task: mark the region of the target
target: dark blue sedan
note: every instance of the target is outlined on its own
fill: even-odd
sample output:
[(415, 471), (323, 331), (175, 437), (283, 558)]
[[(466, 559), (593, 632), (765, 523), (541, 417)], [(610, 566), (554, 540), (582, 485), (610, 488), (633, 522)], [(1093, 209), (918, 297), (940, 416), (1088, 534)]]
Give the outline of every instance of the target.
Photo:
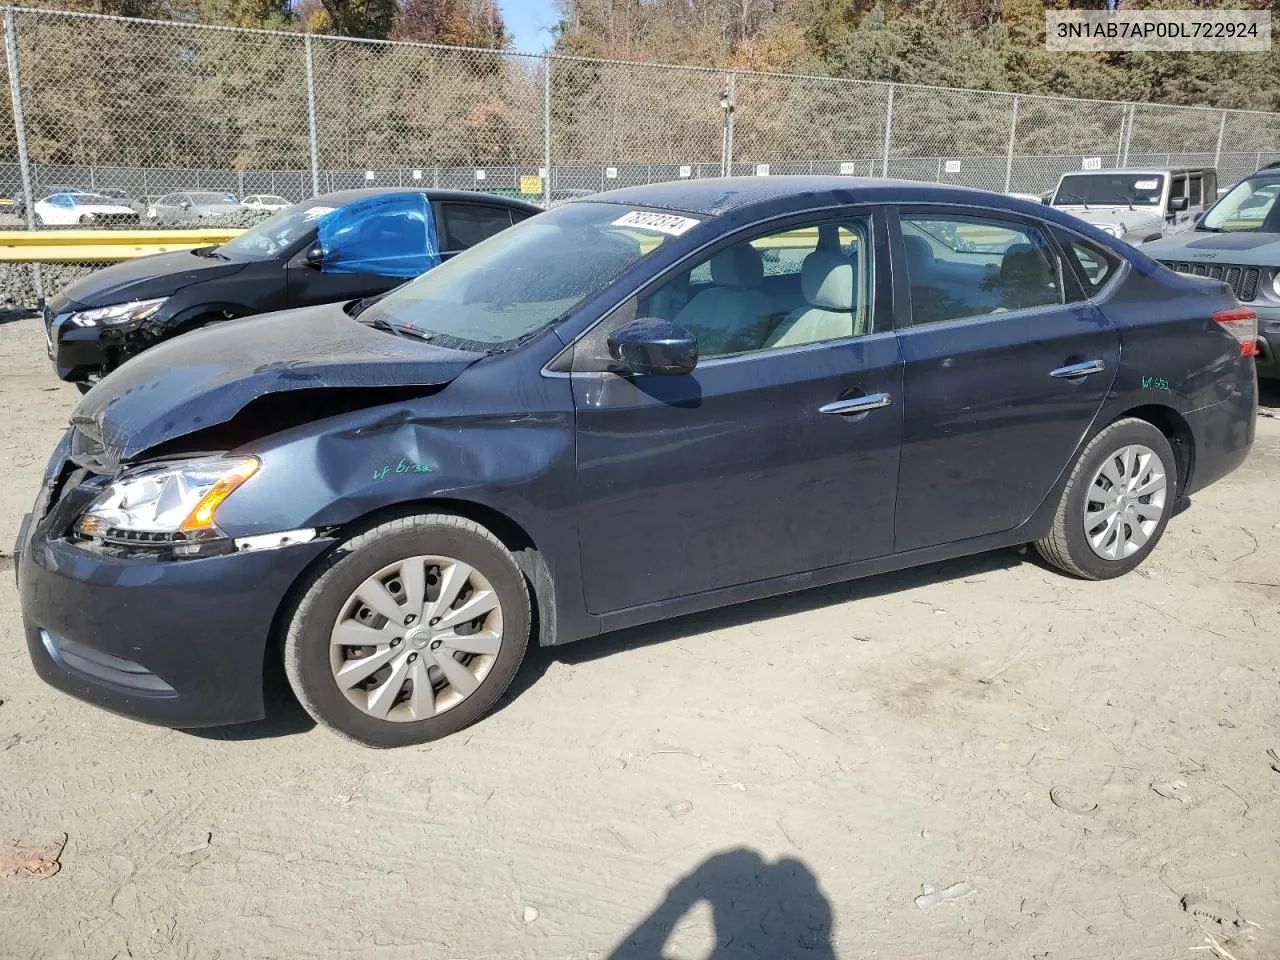
[(852, 179), (749, 178), (652, 185), (571, 202), (497, 235), (380, 300), (289, 311), (195, 332), (147, 351), (94, 387), (74, 414), (18, 543), (18, 575), (31, 658), (52, 685), (117, 712), (176, 727), (221, 724), (261, 717), (264, 654), (282, 657), (297, 697), (321, 723), (370, 746), (412, 744), (455, 732), (484, 715), (513, 678), (529, 641), (553, 645), (712, 607), (1005, 546), (1033, 543), (1047, 561), (1081, 578), (1104, 579), (1131, 571), (1154, 549), (1178, 503), (1241, 465), (1254, 438), (1256, 317), (1222, 283), (1176, 274), (1079, 220), (1037, 204), (954, 187)]

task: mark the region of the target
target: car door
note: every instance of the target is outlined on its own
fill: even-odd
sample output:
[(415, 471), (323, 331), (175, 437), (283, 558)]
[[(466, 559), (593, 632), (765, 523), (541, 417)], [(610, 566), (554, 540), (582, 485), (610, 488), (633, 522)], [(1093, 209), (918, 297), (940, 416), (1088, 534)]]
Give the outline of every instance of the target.
[[(901, 433), (900, 356), (890, 325), (887, 243), (882, 217), (864, 208), (837, 218), (792, 222), (722, 245), (697, 265), (680, 267), (626, 302), (574, 344), (571, 375), (576, 417), (580, 545), (586, 605), (591, 612), (601, 613), (887, 554), (892, 550), (894, 501)], [(686, 327), (699, 338), (700, 362), (686, 376), (624, 376), (608, 371), (607, 334), (635, 317), (658, 317)]]
[(904, 425), (895, 538), (895, 550), (904, 551), (1008, 530), (1025, 521), (1050, 492), (1103, 403), (1116, 373), (1120, 349), (1118, 334), (1099, 309), (1084, 297), (1073, 273), (1065, 269), (1058, 249), (1038, 222), (999, 212), (960, 208), (903, 207), (890, 218), (896, 257), (900, 309), (897, 314), (904, 367), (903, 393)]
[(324, 215), (318, 222), (317, 241), (319, 257), (310, 245), (297, 252), (288, 263), (288, 299), (292, 307), (362, 298), (384, 293), (440, 263), (436, 230), (430, 204), (421, 193), (380, 195), (356, 201)]
[(491, 204), (475, 203), (467, 201), (438, 201), (435, 206), (439, 216), (442, 259), (447, 259), (511, 226), (513, 222), (511, 208)]

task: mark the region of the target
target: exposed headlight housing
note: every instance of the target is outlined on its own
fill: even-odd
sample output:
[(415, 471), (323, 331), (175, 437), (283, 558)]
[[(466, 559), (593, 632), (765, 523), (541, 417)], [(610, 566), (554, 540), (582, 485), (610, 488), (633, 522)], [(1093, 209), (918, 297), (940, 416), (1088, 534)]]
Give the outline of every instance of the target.
[(1099, 229), (1111, 236), (1119, 239), (1122, 235), (1122, 230), (1119, 226), (1111, 224), (1100, 224)]
[(165, 303), (168, 298), (134, 301), (75, 312), (69, 318), (69, 322), (81, 326), (89, 327), (96, 326), (123, 326), (142, 321), (151, 316)]
[(1271, 283), (1273, 294), (1278, 298), (1280, 298), (1280, 270), (1278, 270), (1272, 275)]
[(255, 457), (237, 458), (212, 457), (140, 467), (127, 472), (106, 487), (73, 525), (76, 536), (101, 546), (166, 553), (176, 557), (193, 557), (229, 552), (233, 543), (214, 525), (214, 515), (219, 505), (258, 471), (261, 462)]

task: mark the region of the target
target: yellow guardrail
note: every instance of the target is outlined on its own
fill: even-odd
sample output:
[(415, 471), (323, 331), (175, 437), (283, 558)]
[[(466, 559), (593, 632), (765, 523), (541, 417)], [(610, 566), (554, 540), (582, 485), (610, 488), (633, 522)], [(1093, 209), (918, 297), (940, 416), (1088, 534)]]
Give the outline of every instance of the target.
[(0, 231), (0, 263), (110, 263), (158, 253), (224, 243), (245, 231), (239, 229), (196, 229)]

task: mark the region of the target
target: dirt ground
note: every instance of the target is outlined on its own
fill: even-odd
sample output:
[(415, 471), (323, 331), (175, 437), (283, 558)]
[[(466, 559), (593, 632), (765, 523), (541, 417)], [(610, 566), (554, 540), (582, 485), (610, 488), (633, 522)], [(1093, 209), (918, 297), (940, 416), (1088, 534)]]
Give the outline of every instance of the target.
[[(371, 752), (315, 728), (277, 683), (267, 722), (196, 735), (120, 719), (51, 690), (35, 677), (25, 654), (8, 550), (77, 394), (52, 378), (35, 320), (0, 324), (0, 829), (0, 957), (11, 958), (615, 958), (1030, 958), (1055, 959), (1280, 958), (1280, 757), (1280, 619), (1280, 419), (1262, 417), (1251, 460), (1173, 520), (1156, 554), (1134, 575), (1104, 584), (1073, 581), (1011, 551), (764, 601), (533, 654), (498, 713), (463, 734), (423, 748)], [(60, 871), (41, 880), (20, 869), (12, 847), (56, 847), (66, 833)]]

